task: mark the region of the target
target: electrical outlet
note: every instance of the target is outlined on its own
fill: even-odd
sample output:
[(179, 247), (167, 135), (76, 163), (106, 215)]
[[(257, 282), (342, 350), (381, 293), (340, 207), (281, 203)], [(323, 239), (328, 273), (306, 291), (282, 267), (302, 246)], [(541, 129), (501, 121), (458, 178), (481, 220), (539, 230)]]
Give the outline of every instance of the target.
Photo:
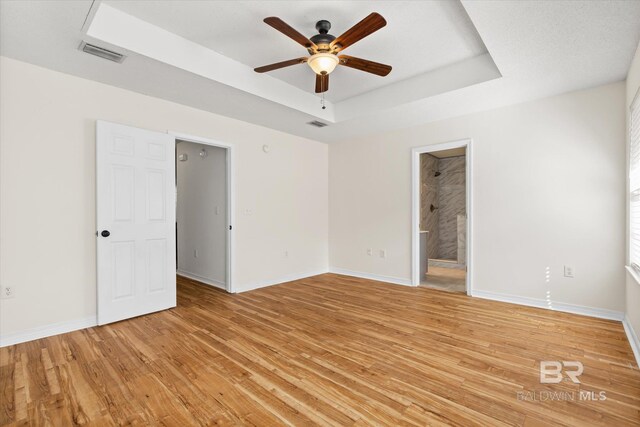
[(199, 254), (198, 249), (194, 249), (194, 257), (197, 258), (198, 258)]
[(371, 248), (368, 248), (367, 251), (366, 250), (368, 256), (372, 256), (373, 252)]
[(386, 250), (382, 249), (379, 252), (380, 258), (386, 258)]
[(564, 276), (569, 278), (573, 278), (574, 276), (574, 272), (573, 267), (564, 265)]
[(5, 299), (13, 298), (15, 296), (15, 292), (13, 287), (11, 286), (5, 286), (7, 287), (2, 287), (1, 290), (0, 298)]
[(284, 253), (284, 257), (287, 258), (289, 257), (289, 253), (288, 250), (285, 250)]

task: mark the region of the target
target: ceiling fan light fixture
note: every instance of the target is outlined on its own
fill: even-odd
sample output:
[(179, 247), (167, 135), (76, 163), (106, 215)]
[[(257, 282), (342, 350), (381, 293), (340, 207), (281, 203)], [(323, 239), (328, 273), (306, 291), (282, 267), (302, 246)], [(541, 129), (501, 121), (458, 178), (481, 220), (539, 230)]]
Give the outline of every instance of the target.
[(339, 60), (337, 56), (333, 54), (324, 52), (320, 52), (313, 55), (308, 59), (307, 63), (316, 74), (321, 75), (326, 74), (330, 74), (336, 67), (339, 63)]

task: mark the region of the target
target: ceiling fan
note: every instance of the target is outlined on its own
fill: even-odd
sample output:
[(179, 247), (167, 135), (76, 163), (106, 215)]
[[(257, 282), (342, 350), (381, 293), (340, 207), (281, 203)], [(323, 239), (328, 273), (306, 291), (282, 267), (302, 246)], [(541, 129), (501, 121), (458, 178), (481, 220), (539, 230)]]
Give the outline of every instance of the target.
[(374, 12), (369, 15), (337, 38), (328, 33), (332, 24), (326, 20), (321, 20), (316, 23), (316, 29), (320, 33), (310, 38), (306, 37), (277, 17), (264, 18), (264, 22), (305, 47), (311, 56), (293, 59), (259, 67), (254, 69), (258, 74), (298, 64), (307, 63), (316, 74), (315, 93), (327, 92), (329, 86), (329, 74), (339, 65), (345, 66), (381, 76), (386, 76), (393, 70), (391, 66), (346, 55), (337, 55), (343, 50), (385, 26), (387, 21), (379, 14)]

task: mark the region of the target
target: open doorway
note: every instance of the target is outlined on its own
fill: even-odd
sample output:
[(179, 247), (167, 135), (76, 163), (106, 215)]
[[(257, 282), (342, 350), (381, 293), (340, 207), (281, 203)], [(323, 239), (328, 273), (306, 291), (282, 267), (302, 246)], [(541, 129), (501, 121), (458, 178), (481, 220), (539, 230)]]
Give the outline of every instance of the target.
[(196, 281), (231, 292), (230, 279), (230, 212), (230, 147), (214, 145), (197, 140), (176, 137), (176, 254), (177, 274)]
[(453, 143), (441, 144), (414, 149), (414, 228), (414, 268), (413, 285), (452, 292), (469, 293), (469, 243), (470, 187), (469, 159), (470, 141), (461, 141)]

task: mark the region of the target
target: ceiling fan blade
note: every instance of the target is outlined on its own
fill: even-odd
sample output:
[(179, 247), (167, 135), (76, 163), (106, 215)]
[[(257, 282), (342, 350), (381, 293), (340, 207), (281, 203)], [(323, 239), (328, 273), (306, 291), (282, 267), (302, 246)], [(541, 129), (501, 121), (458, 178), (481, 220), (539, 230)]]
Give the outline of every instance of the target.
[(264, 22), (282, 33), (295, 41), (306, 48), (309, 49), (317, 50), (317, 46), (313, 42), (293, 28), (279, 18), (275, 17), (269, 17), (264, 19)]
[(320, 93), (328, 91), (329, 85), (329, 76), (328, 74), (320, 75), (316, 74), (316, 78), (315, 91), (316, 93)]
[(391, 66), (367, 60), (349, 56), (345, 55), (339, 56), (340, 64), (345, 66), (381, 76), (386, 76), (391, 72), (392, 68)]
[(387, 22), (380, 14), (373, 12), (333, 41), (329, 46), (336, 52), (341, 51), (385, 26)]
[(255, 72), (262, 73), (282, 68), (298, 64), (304, 63), (308, 60), (305, 56), (300, 58), (298, 58), (271, 64), (259, 67), (254, 69)]

